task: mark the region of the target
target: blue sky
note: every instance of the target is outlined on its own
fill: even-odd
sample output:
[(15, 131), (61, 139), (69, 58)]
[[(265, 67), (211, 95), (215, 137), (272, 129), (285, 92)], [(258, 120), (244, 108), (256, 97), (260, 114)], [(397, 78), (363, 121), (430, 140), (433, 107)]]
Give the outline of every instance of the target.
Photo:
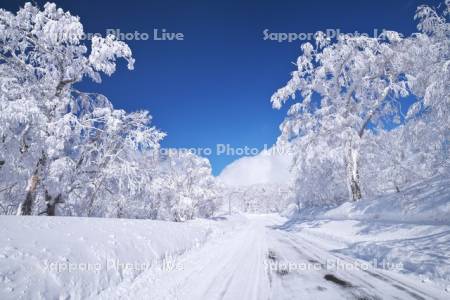
[[(339, 28), (343, 32), (363, 32), (372, 33), (374, 28), (395, 30), (408, 34), (416, 30), (413, 16), (416, 7), (422, 3), (437, 5), (439, 1), (269, 1), (140, 1), (136, 0), (120, 1), (101, 0), (93, 1), (74, 1), (53, 1), (63, 8), (80, 17), (86, 32), (105, 33), (106, 29), (118, 29), (122, 32), (132, 32), (149, 33), (150, 40), (128, 41), (136, 59), (135, 71), (127, 72), (124, 62), (111, 78), (104, 78), (103, 84), (83, 83), (83, 90), (103, 93), (118, 107), (129, 111), (143, 109), (149, 110), (154, 117), (154, 125), (169, 134), (162, 144), (165, 147), (203, 148), (208, 147), (215, 149), (217, 144), (229, 144), (233, 147), (248, 147), (261, 149), (265, 144), (272, 145), (279, 134), (278, 128), (287, 110), (272, 110), (269, 99), (273, 92), (287, 81), (299, 51), (300, 42), (282, 43), (263, 39), (265, 28), (272, 32), (314, 32), (320, 30)], [(184, 41), (153, 41), (152, 36), (155, 29), (184, 33)], [(239, 156), (210, 155), (214, 174), (219, 174), (221, 170)], [(5, 9), (16, 11), (25, 1), (9, 1), (0, 5)]]

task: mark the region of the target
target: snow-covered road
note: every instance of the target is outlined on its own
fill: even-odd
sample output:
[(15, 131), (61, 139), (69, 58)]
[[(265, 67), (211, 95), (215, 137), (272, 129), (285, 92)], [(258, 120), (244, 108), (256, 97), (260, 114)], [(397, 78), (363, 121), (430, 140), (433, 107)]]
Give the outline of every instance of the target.
[(94, 297), (106, 299), (116, 298), (133, 299), (316, 299), (444, 299), (449, 295), (444, 291), (423, 283), (416, 278), (400, 274), (396, 272), (374, 268), (341, 254), (327, 250), (322, 246), (327, 240), (297, 231), (282, 230), (282, 218), (269, 216), (251, 216), (238, 228), (208, 242), (180, 256), (176, 263), (181, 267), (173, 270), (150, 270), (141, 274), (131, 282), (124, 281), (118, 286), (111, 287)]

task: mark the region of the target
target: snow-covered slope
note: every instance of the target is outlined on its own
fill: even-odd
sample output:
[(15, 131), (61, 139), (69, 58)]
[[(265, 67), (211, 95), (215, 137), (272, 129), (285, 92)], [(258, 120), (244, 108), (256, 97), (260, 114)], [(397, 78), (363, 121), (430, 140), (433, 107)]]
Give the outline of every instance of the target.
[(296, 214), (291, 214), (291, 218), (296, 219), (310, 219), (357, 220), (368, 220), (392, 222), (413, 223), (411, 224), (450, 225), (450, 177), (440, 176), (421, 182), (412, 184), (399, 192), (392, 192), (381, 196), (364, 198), (356, 202), (346, 202), (339, 206), (320, 206), (304, 208)]
[(343, 218), (347, 219), (349, 218), (367, 220), (367, 219), (400, 222), (422, 223), (429, 224), (443, 224), (450, 225), (450, 178), (442, 177), (437, 177), (422, 182), (411, 185), (399, 193), (395, 192), (379, 197), (370, 198), (352, 203), (348, 202), (337, 208), (328, 211), (322, 216), (335, 219)]
[(54, 217), (30, 217), (0, 216), (0, 299), (77, 299), (93, 297), (105, 289), (113, 287), (125, 281), (132, 281), (141, 273), (149, 268), (158, 268), (169, 272), (181, 267), (177, 263), (178, 256), (203, 244), (207, 240), (239, 225), (239, 218), (222, 222), (200, 220), (184, 223), (140, 220)]
[(371, 198), (352, 203), (348, 202), (340, 206), (329, 209), (321, 208), (305, 209), (285, 224), (284, 228), (290, 231), (298, 232), (307, 237), (331, 251), (337, 252), (379, 265), (401, 265), (398, 271), (407, 274), (420, 276), (424, 281), (433, 280), (450, 291), (450, 179), (440, 177), (412, 185), (399, 193), (395, 192), (381, 197)]

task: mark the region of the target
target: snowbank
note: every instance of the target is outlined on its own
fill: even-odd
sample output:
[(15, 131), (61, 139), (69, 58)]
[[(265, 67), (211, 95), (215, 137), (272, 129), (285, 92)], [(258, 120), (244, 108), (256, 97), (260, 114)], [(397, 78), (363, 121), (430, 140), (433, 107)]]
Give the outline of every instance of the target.
[(388, 221), (433, 224), (443, 224), (450, 225), (450, 178), (435, 178), (409, 186), (405, 190), (398, 193), (396, 192), (379, 197), (364, 199), (360, 201), (352, 203), (348, 202), (336, 208), (325, 212), (322, 217), (337, 219), (356, 219), (367, 220), (367, 219)]
[(289, 231), (297, 231), (304, 237), (329, 250), (371, 263), (375, 266), (382, 268), (386, 266), (398, 266), (395, 271), (420, 277), (425, 281), (432, 280), (445, 288), (450, 287), (450, 225), (424, 225), (408, 223), (399, 223), (375, 221), (349, 220), (318, 220), (312, 221), (292, 222), (289, 226)]
[(370, 262), (374, 262), (380, 266), (387, 265), (403, 266), (397, 271), (415, 276), (419, 276), (425, 281), (431, 280), (435, 281), (450, 291), (450, 178), (434, 178), (427, 181), (412, 185), (400, 192), (370, 199), (365, 199), (355, 203), (345, 203), (337, 207), (305, 209), (282, 226), (286, 229), (298, 232), (330, 250)]
[(222, 225), (230, 222), (238, 226), (240, 221), (238, 217), (232, 220), (199, 220), (183, 223), (143, 220), (109, 219), (62, 217), (32, 217), (0, 216), (0, 295), (0, 299), (28, 299), (33, 298), (52, 299), (81, 298), (94, 297), (103, 290), (127, 281), (131, 281), (147, 269), (156, 268), (169, 272), (181, 267), (177, 261), (177, 256), (191, 249), (199, 246), (215, 235), (221, 235), (226, 228), (236, 228)]
[(387, 222), (394, 222), (418, 224), (443, 225), (450, 225), (450, 178), (442, 177), (437, 177), (418, 183), (412, 184), (400, 192), (393, 192), (381, 196), (365, 198), (356, 202), (346, 202), (338, 206), (334, 205), (310, 207), (301, 209), (292, 219), (301, 220), (318, 220), (322, 219), (343, 220), (369, 220)]

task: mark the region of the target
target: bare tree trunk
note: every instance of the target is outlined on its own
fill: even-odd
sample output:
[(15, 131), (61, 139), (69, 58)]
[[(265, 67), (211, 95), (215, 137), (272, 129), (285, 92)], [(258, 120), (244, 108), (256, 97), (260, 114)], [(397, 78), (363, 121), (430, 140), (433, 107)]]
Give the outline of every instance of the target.
[(56, 205), (64, 202), (61, 199), (61, 194), (55, 197), (53, 197), (47, 192), (49, 191), (45, 191), (45, 199), (47, 207), (46, 212), (47, 216), (55, 216), (56, 214)]
[(36, 191), (39, 179), (37, 175), (32, 175), (30, 179), (29, 180), (26, 190), (26, 196), (24, 201), (19, 205), (19, 209), (18, 210), (17, 215), (31, 215), (33, 205), (35, 201), (36, 195)]
[(362, 196), (360, 185), (360, 179), (358, 161), (358, 152), (349, 145), (348, 152), (346, 159), (348, 189), (349, 189), (350, 198), (352, 201), (356, 201), (361, 200)]
[(42, 173), (46, 160), (45, 154), (42, 155), (37, 164), (35, 170), (29, 180), (26, 190), (26, 196), (23, 202), (19, 206), (17, 213), (17, 215), (31, 215), (33, 206), (35, 202), (36, 198), (36, 191), (40, 181), (40, 177)]

